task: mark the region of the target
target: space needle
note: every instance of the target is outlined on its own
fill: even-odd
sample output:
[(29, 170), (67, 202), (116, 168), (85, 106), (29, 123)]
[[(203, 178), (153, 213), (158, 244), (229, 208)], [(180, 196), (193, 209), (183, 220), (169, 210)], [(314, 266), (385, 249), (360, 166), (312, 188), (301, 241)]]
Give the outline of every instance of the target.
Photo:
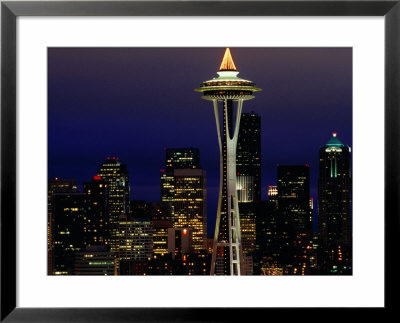
[(243, 274), (243, 261), (238, 201), (236, 185), (236, 151), (243, 101), (254, 99), (253, 92), (261, 90), (251, 81), (240, 78), (229, 48), (226, 48), (217, 77), (202, 83), (200, 87), (194, 90), (203, 93), (202, 98), (213, 102), (220, 150), (220, 183), (218, 205), (210, 275), (230, 275), (234, 276)]

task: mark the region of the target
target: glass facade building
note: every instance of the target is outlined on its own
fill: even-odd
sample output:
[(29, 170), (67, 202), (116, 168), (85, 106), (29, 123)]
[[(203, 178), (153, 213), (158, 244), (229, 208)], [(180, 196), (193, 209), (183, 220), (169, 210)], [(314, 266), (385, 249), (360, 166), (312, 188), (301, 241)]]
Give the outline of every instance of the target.
[(281, 264), (285, 268), (284, 273), (289, 274), (306, 275), (310, 268), (310, 253), (313, 235), (312, 220), (312, 212), (310, 206), (310, 178), (309, 165), (292, 165), (290, 166), (278, 166), (278, 205), (279, 215), (281, 216), (280, 227), (281, 240), (284, 246), (281, 250), (280, 258)]
[(150, 220), (144, 219), (133, 219), (121, 214), (119, 219), (118, 236), (118, 261), (143, 261), (152, 257), (153, 251), (153, 245), (152, 224)]
[(83, 184), (84, 196), (84, 205), (85, 209), (84, 224), (85, 246), (105, 245), (109, 248), (110, 242), (109, 222), (108, 201), (108, 184), (106, 181), (102, 180), (100, 176), (94, 176), (91, 181)]
[(117, 237), (118, 233), (118, 223), (120, 215), (129, 215), (130, 190), (129, 175), (126, 164), (121, 164), (118, 157), (107, 157), (106, 161), (99, 168), (97, 175), (108, 185), (108, 210), (110, 226), (110, 246), (112, 252), (118, 252), (118, 241)]
[(323, 269), (329, 273), (344, 273), (351, 274), (352, 270), (352, 220), (351, 205), (352, 197), (351, 154), (351, 148), (343, 144), (338, 138), (336, 133), (333, 133), (327, 144), (320, 148), (319, 153), (318, 203), (318, 218), (320, 239), (319, 242), (323, 251), (321, 254), (319, 262)]
[(53, 256), (52, 275), (70, 275), (73, 273), (74, 265), (74, 256), (75, 252), (84, 250), (84, 228), (83, 223), (85, 214), (84, 207), (84, 194), (76, 190), (71, 191), (55, 192), (52, 196), (52, 234)]
[(261, 201), (261, 120), (260, 116), (253, 112), (249, 113), (242, 113), (240, 123), (237, 146), (236, 166), (237, 178), (238, 198), (239, 202), (246, 202)]
[(193, 250), (205, 250), (207, 242), (207, 206), (206, 201), (207, 197), (206, 180), (206, 174), (204, 170), (200, 169), (174, 169), (174, 199), (173, 203), (174, 215), (174, 219), (173, 224), (174, 228), (181, 228), (188, 227), (193, 230), (192, 241)]

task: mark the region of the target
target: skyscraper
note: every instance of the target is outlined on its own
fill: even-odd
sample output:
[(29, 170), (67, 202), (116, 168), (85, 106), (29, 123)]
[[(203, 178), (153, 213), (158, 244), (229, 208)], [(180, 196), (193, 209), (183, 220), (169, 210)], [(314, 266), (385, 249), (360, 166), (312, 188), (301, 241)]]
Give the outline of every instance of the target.
[(251, 255), (255, 248), (256, 238), (256, 210), (257, 202), (248, 202), (250, 203), (241, 202), (239, 204), (240, 220), (240, 224), (242, 244), (242, 249), (245, 254)]
[(238, 202), (246, 202), (261, 201), (261, 120), (260, 116), (253, 112), (250, 113), (243, 113), (241, 117), (239, 131), (237, 146), (236, 171), (237, 173)]
[(48, 238), (47, 236), (48, 252), (48, 275), (53, 275), (53, 251), (54, 243), (52, 234), (53, 234), (52, 230), (53, 220), (53, 194), (57, 192), (65, 192), (77, 190), (76, 179), (61, 179), (57, 177), (48, 181), (48, 213), (47, 230)]
[(193, 250), (192, 242), (193, 242), (192, 236), (193, 232), (192, 228), (186, 228), (183, 227), (179, 228), (168, 228), (168, 250), (171, 254), (173, 259), (177, 256), (182, 256), (185, 254), (191, 253)]
[(109, 247), (110, 242), (109, 229), (108, 195), (108, 184), (99, 176), (94, 176), (91, 181), (83, 184), (84, 194), (84, 204), (85, 208), (84, 225), (85, 245), (90, 246), (103, 245)]
[[(255, 249), (256, 239), (256, 206), (255, 202), (261, 201), (261, 120), (259, 116), (253, 112), (249, 113), (242, 113), (240, 123), (237, 146), (236, 168), (237, 178), (237, 188), (239, 207), (242, 248), (248, 264), (253, 263), (253, 253)], [(247, 265), (247, 273), (253, 273), (253, 268)]]
[(277, 210), (277, 205), (276, 201), (267, 200), (256, 203), (256, 243), (254, 255), (254, 274), (259, 275), (263, 273), (267, 275), (272, 271), (276, 274), (278, 273), (283, 274), (282, 258), (283, 252), (286, 247), (287, 239), (283, 229), (283, 220)]
[(312, 217), (310, 205), (310, 188), (309, 165), (294, 165), (292, 166), (278, 166), (278, 204), (280, 212), (288, 217), (296, 231), (307, 232), (312, 232)]
[[(205, 95), (202, 98), (213, 102), (215, 116), (220, 150), (220, 186), (212, 262), (211, 263), (211, 275), (241, 275), (242, 257), (242, 253), (239, 212), (237, 190), (236, 174), (237, 143), (242, 111), (243, 101), (254, 98), (252, 93), (261, 89), (256, 88), (253, 82), (239, 78), (237, 70), (231, 55), (229, 48), (226, 49), (218, 73), (218, 77), (204, 82), (196, 91), (201, 92)], [(218, 107), (220, 102), (222, 102), (222, 107)]]
[(168, 148), (166, 151), (166, 170), (162, 172), (161, 179), (161, 195), (162, 201), (170, 205), (170, 218), (175, 228), (189, 227), (193, 229), (193, 246), (195, 250), (206, 250), (207, 228), (206, 197), (206, 172), (200, 168), (200, 153), (198, 148)]
[(352, 180), (351, 173), (351, 148), (344, 145), (338, 138), (335, 131), (327, 144), (320, 148), (319, 153), (318, 205), (318, 218), (321, 249), (325, 251), (321, 255), (319, 262), (327, 273), (351, 273), (352, 261), (352, 228), (351, 205)]
[(151, 202), (150, 205), (152, 218), (153, 228), (153, 254), (162, 256), (168, 253), (168, 229), (173, 227), (173, 223), (169, 215), (169, 205), (165, 202)]
[(84, 210), (84, 194), (74, 189), (69, 191), (66, 190), (58, 192), (54, 192), (52, 196), (52, 220), (53, 254), (53, 267), (52, 274), (57, 275), (69, 275), (73, 274), (74, 266), (74, 260), (75, 252), (84, 250), (84, 228), (83, 224), (85, 211)]
[(129, 181), (129, 174), (125, 164), (121, 164), (118, 157), (107, 157), (106, 161), (100, 166), (97, 176), (100, 176), (102, 180), (108, 184), (108, 210), (110, 225), (110, 244), (112, 252), (118, 252), (118, 223), (120, 215), (128, 215), (129, 213), (130, 190)]
[(146, 219), (135, 219), (125, 215), (121, 215), (119, 220), (118, 237), (118, 261), (141, 261), (146, 260), (152, 256), (153, 248), (152, 225), (150, 220)]
[(171, 171), (175, 169), (192, 169), (200, 167), (200, 153), (198, 148), (167, 148), (166, 151), (166, 170)]
[(161, 170), (161, 201), (167, 203), (169, 206), (170, 217), (173, 221), (174, 212), (173, 208), (174, 194), (174, 175), (173, 173), (174, 169), (195, 169), (200, 168), (200, 153), (198, 148), (165, 148), (166, 154), (166, 168)]
[(169, 204), (170, 209), (169, 213), (172, 218), (173, 213), (172, 206), (174, 190), (174, 182), (173, 171), (168, 171), (168, 173), (165, 169), (161, 169), (160, 172), (161, 177), (160, 180), (160, 193), (161, 201)]
[(281, 258), (284, 265), (292, 269), (287, 273), (294, 274), (305, 274), (309, 267), (307, 255), (307, 248), (310, 244), (312, 240), (312, 214), (310, 206), (310, 188), (309, 165), (295, 165), (291, 166), (278, 166), (278, 209), (283, 221), (281, 224), (281, 231), (284, 238), (287, 238), (287, 246), (286, 250), (282, 250)]
[(174, 219), (173, 224), (174, 228), (182, 228), (187, 227), (193, 229), (192, 240), (193, 250), (206, 250), (207, 238), (207, 213), (206, 200), (207, 196), (206, 183), (206, 174), (204, 170), (200, 169), (174, 169), (174, 199), (173, 203), (174, 215)]

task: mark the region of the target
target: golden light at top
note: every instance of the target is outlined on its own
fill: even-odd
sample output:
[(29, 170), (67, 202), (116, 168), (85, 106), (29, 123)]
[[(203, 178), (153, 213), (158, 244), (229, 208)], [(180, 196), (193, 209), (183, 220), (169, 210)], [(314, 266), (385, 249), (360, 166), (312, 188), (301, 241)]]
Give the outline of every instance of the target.
[(204, 81), (195, 91), (204, 93), (203, 99), (210, 100), (224, 100), (228, 99), (235, 100), (248, 100), (254, 98), (253, 93), (262, 89), (256, 87), (252, 81), (243, 79), (238, 77), (239, 72), (237, 70), (232, 58), (231, 52), (229, 48), (226, 48), (220, 67), (219, 71), (217, 72), (218, 76), (210, 80)]
[(237, 70), (235, 65), (229, 48), (226, 48), (224, 56), (219, 69), (221, 71), (235, 71)]

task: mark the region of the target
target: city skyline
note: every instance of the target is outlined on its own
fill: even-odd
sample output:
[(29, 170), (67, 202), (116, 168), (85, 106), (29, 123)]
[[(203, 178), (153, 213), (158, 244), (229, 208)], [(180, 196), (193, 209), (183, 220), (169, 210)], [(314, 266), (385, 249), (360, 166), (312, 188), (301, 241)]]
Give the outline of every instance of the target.
[[(207, 171), (208, 215), (209, 235), (214, 231), (219, 175), (218, 145), (213, 113), (205, 101), (201, 103), (193, 89), (199, 86), (200, 80), (209, 78), (210, 73), (217, 70), (224, 48), (145, 49), (97, 49), (49, 48), (49, 177), (76, 178), (79, 185), (89, 180), (95, 174), (100, 163), (108, 156), (117, 156), (129, 169), (132, 197), (136, 200), (160, 201), (160, 171), (164, 166), (164, 148), (197, 147), (200, 151), (202, 168)], [(255, 80), (257, 86), (263, 88), (256, 100), (244, 104), (244, 113), (254, 112), (261, 116), (262, 185), (261, 198), (266, 199), (268, 185), (276, 185), (276, 164), (289, 165), (310, 164), (311, 197), (317, 198), (318, 149), (328, 141), (332, 132), (336, 132), (346, 145), (352, 146), (351, 133), (352, 69), (350, 48), (232, 48), (233, 55), (242, 77)]]

